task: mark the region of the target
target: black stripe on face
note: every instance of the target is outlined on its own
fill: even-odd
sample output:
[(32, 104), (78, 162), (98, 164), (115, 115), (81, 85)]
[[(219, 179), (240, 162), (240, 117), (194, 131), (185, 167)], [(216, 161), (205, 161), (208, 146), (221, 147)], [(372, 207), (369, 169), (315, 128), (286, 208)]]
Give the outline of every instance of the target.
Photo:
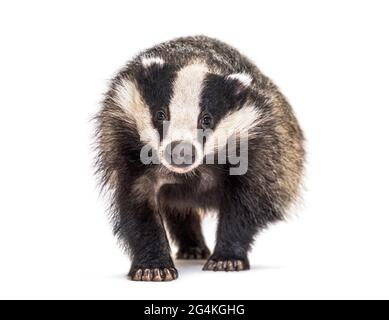
[(202, 128), (202, 123), (201, 121), (205, 115), (210, 115), (212, 118), (212, 129), (216, 126), (223, 117), (229, 112), (235, 109), (239, 109), (243, 105), (247, 98), (249, 89), (243, 86), (239, 80), (235, 79), (230, 79), (224, 76), (213, 74), (208, 74), (205, 79), (200, 102), (200, 115), (198, 128)]
[(152, 122), (154, 126), (158, 131), (162, 138), (163, 121), (158, 120), (158, 112), (163, 111), (166, 116), (166, 121), (168, 121), (170, 117), (168, 107), (173, 94), (173, 89), (174, 81), (176, 77), (177, 69), (175, 66), (167, 64), (160, 64), (156, 63), (149, 66), (141, 65), (139, 70), (137, 73), (136, 78), (141, 95), (150, 109), (150, 113), (152, 117)]

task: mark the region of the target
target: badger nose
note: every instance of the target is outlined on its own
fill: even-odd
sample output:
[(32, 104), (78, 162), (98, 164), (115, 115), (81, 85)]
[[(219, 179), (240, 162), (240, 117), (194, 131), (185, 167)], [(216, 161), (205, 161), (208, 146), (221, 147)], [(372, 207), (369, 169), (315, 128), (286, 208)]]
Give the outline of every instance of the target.
[(183, 168), (191, 166), (195, 162), (196, 158), (196, 148), (192, 143), (184, 141), (174, 141), (168, 145), (165, 150), (165, 158), (168, 163), (174, 166)]

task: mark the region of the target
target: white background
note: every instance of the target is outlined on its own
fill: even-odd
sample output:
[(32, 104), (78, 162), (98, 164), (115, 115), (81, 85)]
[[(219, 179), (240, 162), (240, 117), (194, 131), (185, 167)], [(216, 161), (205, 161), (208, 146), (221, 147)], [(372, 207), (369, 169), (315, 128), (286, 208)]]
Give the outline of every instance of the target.
[[(2, 1), (0, 7), (0, 298), (116, 298), (127, 299), (154, 298), (158, 299), (185, 298), (221, 299), (300, 298), (389, 298), (389, 212), (387, 203), (389, 174), (388, 130), (389, 108), (389, 6), (387, 1), (161, 1), (38, 1)], [(115, 244), (105, 211), (106, 202), (99, 194), (93, 174), (91, 144), (93, 127), (89, 120), (97, 110), (108, 80), (118, 68), (140, 50), (175, 36), (206, 34), (230, 43), (254, 60), (262, 70), (278, 84), (293, 106), (307, 136), (308, 160), (304, 202), (288, 222), (273, 226), (259, 237), (251, 255), (252, 271), (239, 273), (206, 273), (201, 271), (202, 262), (178, 263), (180, 279), (171, 283), (135, 283), (125, 279), (130, 263)], [(213, 244), (215, 227), (214, 219), (208, 219), (205, 228), (209, 245)]]

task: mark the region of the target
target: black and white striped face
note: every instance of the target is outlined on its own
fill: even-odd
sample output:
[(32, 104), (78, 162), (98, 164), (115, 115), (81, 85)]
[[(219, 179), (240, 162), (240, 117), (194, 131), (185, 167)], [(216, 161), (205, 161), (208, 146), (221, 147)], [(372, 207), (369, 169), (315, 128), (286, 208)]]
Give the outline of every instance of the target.
[(255, 106), (247, 104), (246, 100), (251, 83), (251, 76), (244, 74), (238, 74), (222, 75), (211, 73), (205, 64), (199, 63), (194, 63), (179, 69), (175, 66), (165, 63), (161, 57), (143, 57), (141, 61), (141, 67), (136, 77), (136, 84), (126, 79), (122, 81), (116, 89), (118, 102), (135, 122), (142, 142), (149, 147), (143, 155), (149, 157), (149, 150), (157, 150), (157, 157), (153, 157), (170, 170), (177, 173), (186, 173), (203, 164), (209, 155), (213, 154), (225, 146), (230, 136), (239, 133), (248, 134), (250, 129), (258, 124), (260, 114)]

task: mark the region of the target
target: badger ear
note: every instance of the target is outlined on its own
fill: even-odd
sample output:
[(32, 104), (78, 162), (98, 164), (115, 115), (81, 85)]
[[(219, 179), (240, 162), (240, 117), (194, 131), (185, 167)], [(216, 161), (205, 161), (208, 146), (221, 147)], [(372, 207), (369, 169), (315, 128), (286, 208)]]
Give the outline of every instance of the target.
[(161, 57), (157, 56), (154, 56), (146, 55), (141, 57), (140, 58), (140, 62), (139, 77), (142, 78), (152, 78), (165, 67), (165, 62)]
[(154, 66), (161, 67), (165, 64), (165, 62), (161, 57), (155, 56), (145, 56), (141, 57), (141, 63), (144, 69), (145, 68), (149, 68)]
[(231, 87), (231, 92), (236, 99), (239, 100), (244, 98), (247, 94), (247, 92), (251, 85), (253, 80), (251, 76), (249, 74), (245, 73), (233, 73), (235, 74), (231, 74), (226, 77), (226, 81), (228, 82), (230, 89)]

